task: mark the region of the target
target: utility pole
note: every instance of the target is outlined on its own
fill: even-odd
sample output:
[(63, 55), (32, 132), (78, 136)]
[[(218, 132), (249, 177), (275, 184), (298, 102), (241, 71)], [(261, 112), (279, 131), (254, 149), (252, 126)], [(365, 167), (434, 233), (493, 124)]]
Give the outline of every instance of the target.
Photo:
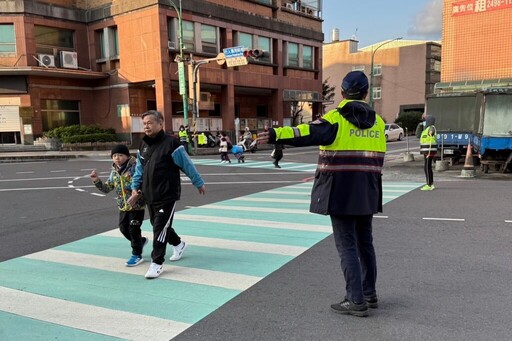
[(374, 58), (375, 54), (379, 48), (394, 41), (404, 39), (401, 37), (397, 37), (397, 38), (387, 41), (381, 44), (374, 50), (373, 51), (371, 57), (370, 73), (369, 92), (369, 105), (372, 109), (374, 105), (373, 97), (373, 93), (374, 75)]
[(178, 29), (179, 51), (178, 70), (180, 85), (180, 93), (182, 96), (183, 105), (184, 123), (185, 126), (188, 126), (188, 105), (187, 84), (185, 76), (185, 69), (184, 64), (185, 60), (184, 53), (183, 26), (182, 13), (182, 2), (183, 1), (179, 0), (179, 8), (175, 5), (173, 1), (167, 0), (177, 13), (178, 17)]

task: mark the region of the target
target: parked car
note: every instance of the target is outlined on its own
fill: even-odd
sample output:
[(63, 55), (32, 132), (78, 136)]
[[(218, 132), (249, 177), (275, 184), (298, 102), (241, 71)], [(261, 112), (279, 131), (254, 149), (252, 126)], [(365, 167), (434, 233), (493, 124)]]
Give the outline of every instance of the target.
[(392, 141), (396, 140), (401, 141), (404, 136), (404, 129), (397, 124), (393, 123), (391, 124), (385, 124), (385, 133), (386, 141)]

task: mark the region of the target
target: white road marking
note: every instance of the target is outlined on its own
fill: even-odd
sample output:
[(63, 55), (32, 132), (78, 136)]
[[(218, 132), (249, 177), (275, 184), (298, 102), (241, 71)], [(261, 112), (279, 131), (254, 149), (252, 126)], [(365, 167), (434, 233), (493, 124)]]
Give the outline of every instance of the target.
[(466, 220), (462, 218), (444, 218), (428, 217), (424, 217), (421, 219), (425, 220), (440, 221), (458, 221), (463, 222)]
[[(218, 238), (202, 237), (180, 234), (180, 237), (190, 245), (224, 249), (242, 251), (291, 256), (297, 256), (309, 249), (307, 247), (293, 246), (255, 242), (244, 241), (240, 240), (229, 240)], [(124, 238), (118, 229), (102, 233), (101, 235), (113, 237)], [(146, 237), (150, 240), (154, 239), (150, 236)]]
[(300, 203), (309, 204), (311, 200), (303, 199), (289, 199), (269, 198), (261, 198), (243, 197), (239, 197), (232, 200), (239, 201), (259, 202), (263, 202), (284, 203)]
[(89, 193), (92, 195), (103, 197), (107, 196), (105, 194), (95, 193)]
[(142, 315), (89, 305), (56, 298), (49, 297), (3, 287), (0, 287), (0, 310), (34, 319), (81, 330), (89, 331), (101, 335), (107, 335), (123, 339), (142, 340), (148, 340), (148, 334), (152, 339), (167, 340), (176, 336), (191, 326), (190, 324), (154, 317)]
[(506, 223), (512, 223), (512, 220), (505, 220)]
[(21, 172), (16, 172), (16, 174), (32, 174), (35, 172), (33, 171), (19, 171)]
[(76, 188), (74, 189), (80, 192), (84, 192), (86, 191), (80, 188)]
[(326, 220), (326, 225), (322, 225), (317, 223), (311, 224), (294, 223), (286, 222), (286, 223), (270, 221), (266, 220), (248, 219), (221, 217), (205, 215), (199, 215), (181, 214), (180, 212), (175, 215), (175, 221), (181, 221), (179, 220), (202, 222), (227, 224), (234, 225), (249, 226), (271, 228), (291, 230), (315, 232), (324, 232), (331, 233), (332, 229), (328, 220)]
[(58, 173), (65, 172), (68, 170), (54, 170), (50, 171), (50, 173)]
[[(230, 289), (243, 291), (250, 287), (260, 280), (261, 277), (231, 273), (226, 272), (209, 270), (178, 266), (173, 263), (172, 265), (164, 266), (164, 272), (158, 279), (163, 279), (219, 287)], [(50, 249), (43, 251), (28, 255), (23, 257), (24, 258), (47, 261), (102, 270), (141, 276), (142, 280), (147, 270), (147, 266), (127, 267), (124, 264), (125, 260), (118, 258), (71, 252)], [(87, 264), (84, 264), (84, 257), (88, 258)]]

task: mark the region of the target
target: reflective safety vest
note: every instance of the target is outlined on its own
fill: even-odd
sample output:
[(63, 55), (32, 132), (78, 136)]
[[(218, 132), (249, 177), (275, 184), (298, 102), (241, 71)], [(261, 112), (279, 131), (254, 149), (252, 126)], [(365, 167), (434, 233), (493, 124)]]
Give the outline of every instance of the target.
[(207, 138), (205, 134), (203, 133), (202, 133), (198, 135), (198, 144), (201, 145), (205, 145), (207, 142)]
[[(382, 118), (376, 114), (376, 119), (375, 124), (371, 127), (366, 129), (362, 129), (353, 124), (346, 119), (336, 110), (332, 110), (321, 118), (333, 124), (338, 124), (338, 132), (335, 141), (330, 145), (320, 147), (319, 171), (343, 171), (370, 172), (381, 173), (386, 149), (386, 142), (384, 133), (385, 129), (385, 124)], [(343, 100), (339, 107), (340, 108), (352, 101), (350, 100)]]
[(180, 142), (188, 142), (189, 138), (188, 140), (188, 132), (187, 134), (186, 130), (182, 130), (182, 132), (180, 129), (179, 134), (179, 138)]
[[(420, 153), (429, 156), (427, 155), (435, 154), (437, 151), (437, 143), (436, 138), (437, 132), (435, 126), (432, 125), (425, 128), (421, 134), (420, 141)], [(433, 135), (429, 135), (429, 131), (430, 131), (432, 127), (434, 131)]]

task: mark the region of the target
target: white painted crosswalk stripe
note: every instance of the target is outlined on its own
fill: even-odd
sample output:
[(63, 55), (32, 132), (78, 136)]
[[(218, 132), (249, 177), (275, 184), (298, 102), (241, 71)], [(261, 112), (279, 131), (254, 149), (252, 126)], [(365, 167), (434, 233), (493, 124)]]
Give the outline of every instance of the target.
[[(191, 283), (198, 284), (222, 287), (237, 290), (244, 290), (253, 285), (262, 278), (257, 277), (216, 271), (176, 266), (174, 263), (171, 265), (166, 265), (165, 272), (158, 278), (161, 279), (173, 280)], [(96, 269), (121, 273), (137, 275), (143, 277), (147, 269), (145, 266), (132, 267), (124, 267), (124, 260), (108, 257), (93, 255), (88, 254), (86, 267)], [(24, 258), (47, 261), (77, 266), (85, 266), (84, 261), (84, 254), (51, 249), (24, 256)]]
[[(235, 240), (231, 240), (216, 238), (201, 237), (183, 234), (179, 235), (190, 246), (199, 246), (217, 248), (229, 250), (233, 250), (264, 253), (273, 254), (293, 256), (298, 256), (309, 248), (304, 247), (293, 246), (273, 244)], [(115, 229), (101, 234), (101, 235), (113, 237), (124, 238), (117, 229)], [(153, 240), (151, 235), (146, 236), (149, 240)]]
[(332, 229), (330, 225), (307, 224), (286, 222), (287, 223), (273, 221), (253, 219), (232, 218), (210, 215), (202, 215), (184, 214), (178, 213), (175, 218), (175, 221), (190, 221), (219, 223), (242, 226), (248, 226), (272, 228), (280, 229), (315, 232), (332, 232)]
[[(115, 310), (44, 296), (0, 286), (0, 310), (38, 320), (109, 336), (132, 340), (169, 340), (189, 328), (190, 324), (148, 316)], [(39, 339), (48, 339), (48, 337), (41, 335)]]

